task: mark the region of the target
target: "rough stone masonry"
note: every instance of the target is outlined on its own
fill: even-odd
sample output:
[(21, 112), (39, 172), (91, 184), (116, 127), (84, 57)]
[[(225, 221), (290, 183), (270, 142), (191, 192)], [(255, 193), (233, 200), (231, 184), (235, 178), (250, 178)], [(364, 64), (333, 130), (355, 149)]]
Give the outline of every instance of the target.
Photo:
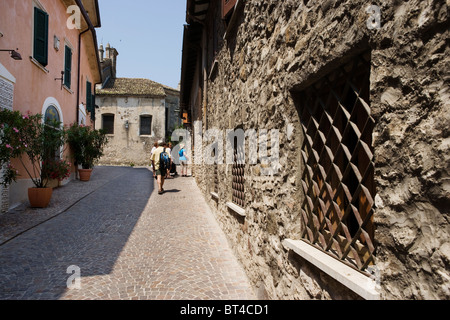
[[(247, 0), (237, 14), (236, 27), (227, 33), (216, 56), (218, 63), (217, 74), (208, 80), (206, 121), (208, 128), (225, 129), (280, 129), (280, 173), (272, 177), (260, 176), (263, 164), (245, 165), (246, 217), (242, 218), (232, 214), (227, 206), (232, 194), (231, 165), (197, 166), (195, 170), (197, 180), (254, 284), (260, 288), (261, 297), (276, 299), (322, 299), (359, 298), (355, 294), (327, 275), (283, 247), (282, 243), (285, 238), (299, 239), (303, 227), (300, 212), (305, 195), (301, 186), (303, 168), (300, 151), (304, 140), (300, 117), (293, 92), (306, 88), (363, 52), (370, 51), (370, 111), (375, 123), (372, 139), (375, 167), (374, 177), (376, 189), (374, 216), (376, 253), (375, 264), (380, 272), (381, 299), (450, 299), (450, 232), (449, 215), (450, 211), (449, 62), (449, 0), (405, 1), (306, 1), (271, 1)], [(373, 18), (366, 8), (371, 4), (376, 5), (380, 14), (380, 25), (369, 28), (368, 20)], [(216, 29), (223, 36), (225, 32), (222, 22), (216, 19)], [(209, 196), (212, 190), (218, 190), (218, 198)]]

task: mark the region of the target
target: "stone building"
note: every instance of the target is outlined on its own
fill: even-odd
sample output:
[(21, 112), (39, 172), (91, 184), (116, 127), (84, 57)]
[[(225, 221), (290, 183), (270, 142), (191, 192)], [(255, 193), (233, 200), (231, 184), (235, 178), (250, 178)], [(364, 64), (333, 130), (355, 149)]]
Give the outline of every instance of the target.
[[(375, 1), (372, 6), (365, 1), (313, 1), (239, 0), (203, 1), (187, 0), (187, 23), (184, 32), (182, 78), (180, 98), (182, 108), (194, 125), (193, 152), (204, 160), (194, 162), (195, 177), (261, 297), (277, 299), (450, 299), (450, 253), (449, 106), (449, 22), (448, 1)], [(221, 160), (229, 141), (232, 147), (231, 162)], [(206, 164), (204, 157), (214, 157), (215, 164)], [(238, 136), (247, 138), (245, 144), (239, 144)]]
[(117, 58), (118, 52), (108, 44), (105, 49), (100, 45), (100, 56), (104, 83), (96, 88), (96, 103), (99, 109), (96, 118), (96, 128), (102, 128), (108, 132), (109, 142), (105, 149), (104, 155), (99, 162), (104, 165), (149, 165), (150, 153), (154, 143), (169, 136), (177, 127), (181, 126), (181, 122), (179, 106), (179, 90), (171, 88), (147, 79), (123, 78), (116, 78)]

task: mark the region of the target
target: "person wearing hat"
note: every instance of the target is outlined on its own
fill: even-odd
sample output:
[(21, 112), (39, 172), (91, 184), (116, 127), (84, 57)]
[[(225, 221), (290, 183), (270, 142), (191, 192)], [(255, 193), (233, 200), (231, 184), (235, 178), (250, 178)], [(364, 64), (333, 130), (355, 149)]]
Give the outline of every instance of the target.
[(181, 176), (183, 177), (187, 177), (188, 161), (188, 159), (186, 153), (185, 146), (184, 144), (180, 144), (179, 158), (181, 166)]
[[(163, 194), (164, 192), (163, 186), (164, 186), (165, 179), (167, 172), (162, 172), (160, 169), (160, 162), (161, 154), (166, 151), (166, 145), (164, 141), (160, 140), (159, 142), (158, 140), (158, 146), (159, 146), (153, 153), (151, 157), (152, 164), (154, 176), (157, 178), (158, 188), (158, 194)], [(170, 158), (170, 153), (168, 153), (168, 154)]]

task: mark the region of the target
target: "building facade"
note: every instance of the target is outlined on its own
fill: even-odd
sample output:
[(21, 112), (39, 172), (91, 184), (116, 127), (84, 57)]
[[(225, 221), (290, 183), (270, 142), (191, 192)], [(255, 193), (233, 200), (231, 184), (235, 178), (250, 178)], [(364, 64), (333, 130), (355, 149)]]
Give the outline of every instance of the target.
[(96, 128), (105, 129), (108, 135), (109, 142), (99, 163), (103, 165), (129, 165), (144, 166), (150, 164), (150, 154), (155, 142), (170, 137), (172, 131), (181, 125), (179, 105), (179, 90), (171, 88), (147, 79), (123, 78), (117, 78), (116, 74), (118, 51), (108, 44), (105, 49), (100, 45), (101, 63), (104, 83), (96, 89), (96, 102), (99, 107), (98, 115), (96, 121)]
[[(201, 155), (193, 165), (196, 180), (262, 299), (450, 299), (450, 227), (448, 217), (450, 205), (448, 124), (449, 120), (449, 24), (448, 1), (376, 1), (373, 6), (364, 1), (300, 1), (248, 0), (197, 1), (187, 0), (187, 23), (184, 32), (182, 78), (180, 98), (182, 110), (193, 124), (193, 155)], [(206, 157), (213, 157), (214, 163), (206, 163)]]
[[(88, 111), (94, 112), (92, 97), (94, 93), (91, 88), (97, 83), (101, 83), (96, 34), (95, 28), (101, 27), (98, 0), (27, 0), (23, 1), (3, 0), (1, 4), (0, 17), (0, 50), (13, 50), (9, 52), (0, 51), (0, 107), (24, 113), (41, 114), (45, 117), (51, 115), (67, 126), (76, 122), (92, 125)], [(27, 200), (27, 188), (32, 185), (30, 180), (23, 178), (10, 186), (8, 191), (3, 190), (2, 193), (8, 192), (8, 207)], [(61, 153), (61, 158), (69, 157), (70, 153)], [(27, 177), (25, 173), (21, 171), (21, 177)], [(15, 167), (20, 169), (18, 162)]]

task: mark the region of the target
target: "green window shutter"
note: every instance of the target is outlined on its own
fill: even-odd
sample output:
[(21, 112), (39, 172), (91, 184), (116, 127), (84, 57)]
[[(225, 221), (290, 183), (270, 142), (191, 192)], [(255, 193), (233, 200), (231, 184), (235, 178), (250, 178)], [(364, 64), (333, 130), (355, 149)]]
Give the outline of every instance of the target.
[(95, 95), (91, 95), (91, 119), (94, 123), (95, 121)]
[(72, 51), (69, 46), (65, 46), (65, 56), (64, 81), (64, 85), (70, 89), (71, 85), (71, 81), (72, 61)]
[(49, 17), (47, 13), (43, 11), (36, 7), (34, 9), (34, 51), (33, 56), (39, 63), (45, 67), (48, 63), (48, 37)]
[(90, 82), (86, 82), (86, 107), (87, 111), (92, 113), (92, 84)]

